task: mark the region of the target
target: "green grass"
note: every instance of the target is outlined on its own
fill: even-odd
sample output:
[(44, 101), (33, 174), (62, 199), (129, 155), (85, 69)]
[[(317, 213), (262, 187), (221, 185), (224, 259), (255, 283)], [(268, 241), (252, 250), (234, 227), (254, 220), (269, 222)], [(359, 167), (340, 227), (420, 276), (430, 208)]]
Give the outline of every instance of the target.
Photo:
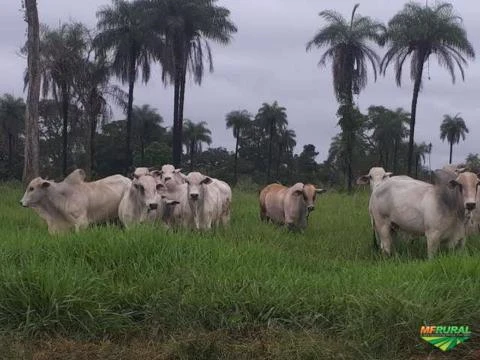
[(419, 327), (424, 324), (469, 325), (474, 332), (472, 339), (448, 354), (449, 358), (464, 358), (480, 347), (480, 238), (472, 238), (467, 241), (467, 250), (460, 253), (443, 253), (432, 261), (427, 261), (424, 239), (399, 240), (397, 255), (387, 260), (373, 251), (371, 230), (367, 211), (368, 193), (349, 195), (332, 193), (320, 196), (305, 233), (292, 233), (273, 225), (260, 223), (256, 194), (234, 193), (232, 224), (229, 229), (200, 234), (187, 231), (172, 232), (149, 226), (141, 226), (125, 231), (113, 226), (96, 227), (77, 234), (50, 236), (45, 225), (33, 211), (19, 207), (22, 192), (19, 186), (5, 184), (0, 186), (2, 205), (0, 212), (0, 330), (6, 339), (22, 339), (28, 343), (49, 336), (93, 342), (108, 338), (121, 344), (120, 339), (145, 339), (159, 342), (172, 358), (246, 358), (391, 359), (424, 358), (430, 353), (440, 353), (419, 338)]

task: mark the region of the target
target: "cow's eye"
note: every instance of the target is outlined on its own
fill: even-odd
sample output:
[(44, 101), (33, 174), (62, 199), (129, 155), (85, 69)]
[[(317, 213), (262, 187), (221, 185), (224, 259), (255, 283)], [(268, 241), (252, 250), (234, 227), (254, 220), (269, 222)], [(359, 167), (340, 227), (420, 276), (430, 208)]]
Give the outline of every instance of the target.
[(29, 191), (33, 191), (34, 189), (35, 188), (31, 187), (30, 186)]

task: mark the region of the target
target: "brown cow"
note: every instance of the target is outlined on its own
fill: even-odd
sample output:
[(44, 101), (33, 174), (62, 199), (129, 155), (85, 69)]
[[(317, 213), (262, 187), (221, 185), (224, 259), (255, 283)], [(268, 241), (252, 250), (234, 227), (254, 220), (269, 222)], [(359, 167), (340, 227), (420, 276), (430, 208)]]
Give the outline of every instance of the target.
[(270, 184), (263, 189), (260, 194), (260, 218), (265, 221), (271, 220), (276, 223), (285, 224), (290, 228), (297, 228), (302, 229), (306, 228), (309, 213), (315, 209), (314, 205), (317, 193), (322, 193), (327, 190), (321, 189), (317, 189), (314, 185), (310, 184), (297, 183), (289, 188), (279, 184)]

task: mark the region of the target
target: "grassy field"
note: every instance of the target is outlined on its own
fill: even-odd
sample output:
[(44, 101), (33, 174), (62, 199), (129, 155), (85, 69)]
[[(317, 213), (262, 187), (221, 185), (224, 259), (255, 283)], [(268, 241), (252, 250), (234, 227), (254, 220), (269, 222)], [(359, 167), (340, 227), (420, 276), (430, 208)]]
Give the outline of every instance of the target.
[[(112, 226), (93, 228), (78, 234), (49, 236), (45, 225), (31, 210), (20, 208), (21, 188), (11, 185), (0, 185), (1, 204), (0, 221), (0, 351), (4, 358), (67, 359), (331, 359), (425, 359), (480, 358), (480, 241), (480, 237), (467, 240), (467, 251), (460, 253), (444, 253), (432, 261), (427, 261), (425, 240), (418, 238), (412, 246), (409, 241), (399, 240), (397, 256), (386, 260), (374, 252), (367, 210), (368, 195), (365, 191), (352, 195), (333, 193), (320, 196), (308, 228), (304, 233), (290, 233), (273, 225), (260, 223), (256, 194), (234, 193), (232, 224), (229, 229), (202, 234), (187, 231), (171, 232), (158, 228), (144, 226), (125, 231)], [(419, 338), (419, 326), (424, 325), (469, 325), (474, 332), (471, 340), (444, 355)]]

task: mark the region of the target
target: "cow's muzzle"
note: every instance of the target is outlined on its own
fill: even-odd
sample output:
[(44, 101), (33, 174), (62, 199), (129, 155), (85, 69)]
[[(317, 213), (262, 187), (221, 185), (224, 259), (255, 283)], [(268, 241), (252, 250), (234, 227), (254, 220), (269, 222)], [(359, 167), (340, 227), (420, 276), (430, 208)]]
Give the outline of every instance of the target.
[(308, 211), (310, 212), (315, 210), (315, 206), (313, 205), (309, 205), (307, 208)]
[(192, 193), (191, 195), (190, 193), (190, 198), (193, 200), (198, 200), (199, 196), (199, 194)]
[(152, 210), (156, 210), (158, 208), (158, 204), (156, 203), (153, 203), (149, 204), (149, 209)]
[(476, 203), (474, 202), (468, 202), (467, 204), (466, 202), (466, 206), (465, 204), (467, 210), (470, 211), (474, 210), (476, 207)]

